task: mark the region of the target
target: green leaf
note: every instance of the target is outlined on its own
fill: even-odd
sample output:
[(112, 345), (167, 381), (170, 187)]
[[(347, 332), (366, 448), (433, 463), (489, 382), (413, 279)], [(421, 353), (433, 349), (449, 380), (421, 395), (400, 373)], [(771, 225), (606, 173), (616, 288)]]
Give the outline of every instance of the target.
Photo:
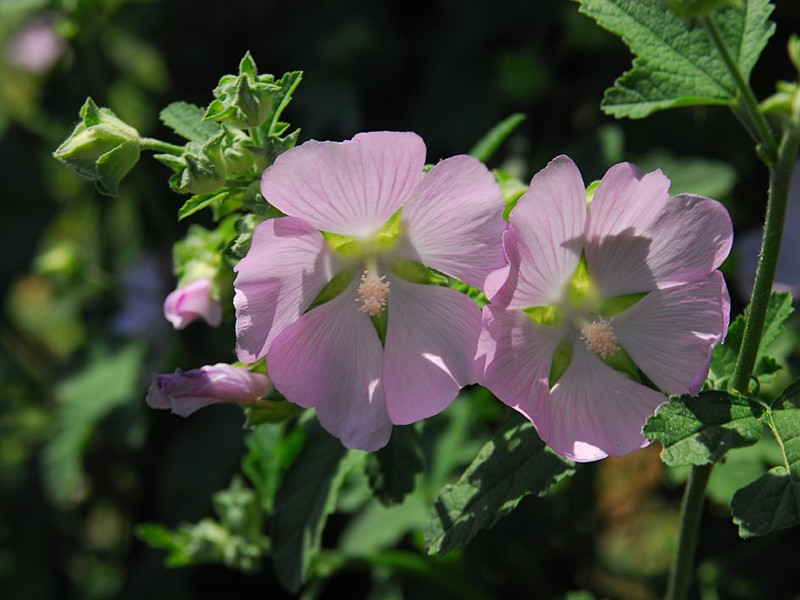
[(414, 488), (416, 475), (424, 469), (424, 462), (420, 446), (420, 436), (416, 429), (410, 426), (398, 427), (393, 428), (392, 436), (387, 446), (376, 452), (368, 455), (366, 469), (370, 485), (376, 496), (383, 504), (387, 506), (401, 502)]
[(763, 434), (763, 426), (759, 418), (764, 411), (761, 405), (746, 398), (717, 391), (702, 392), (696, 397), (686, 395), (672, 398), (660, 406), (644, 425), (643, 432), (649, 440), (661, 442), (664, 446), (661, 457), (668, 466), (706, 465), (717, 462), (729, 450), (755, 444)]
[(789, 472), (783, 467), (774, 467), (768, 473), (747, 486), (737, 491), (731, 505), (734, 523), (738, 525), (740, 537), (746, 538), (763, 535), (800, 524), (800, 482), (792, 478)]
[(97, 355), (81, 370), (58, 385), (55, 392), (60, 403), (55, 418), (55, 431), (45, 447), (43, 465), (45, 487), (50, 498), (59, 506), (66, 506), (74, 500), (84, 476), (82, 455), (85, 448), (101, 420), (115, 408), (133, 401), (143, 401), (136, 396), (140, 388), (139, 374), (145, 348), (138, 344), (131, 344), (110, 353), (104, 348), (96, 348)]
[[(774, 359), (766, 355), (770, 347), (777, 337), (785, 331), (784, 323), (793, 311), (791, 294), (787, 292), (773, 292), (770, 297), (761, 340), (759, 344), (759, 349), (753, 373), (754, 377), (765, 380), (776, 373), (781, 368)], [(714, 349), (711, 362), (709, 376), (717, 388), (725, 388), (734, 372), (741, 344), (748, 313), (746, 308), (744, 315), (736, 318), (730, 325), (725, 341)]]
[(284, 423), (265, 424), (254, 429), (246, 439), (248, 452), (242, 460), (242, 470), (254, 486), (264, 510), (269, 513), (273, 508), (275, 495), (279, 487), (283, 476), (304, 447), (306, 436), (303, 428), (297, 427), (286, 433), (286, 427)]
[(748, 537), (761, 535), (800, 524), (800, 381), (796, 381), (786, 389), (774, 404), (765, 411), (762, 420), (770, 429), (781, 449), (783, 465), (772, 469), (766, 474), (748, 486), (739, 490), (733, 497), (732, 506), (734, 521), (739, 527), (739, 532), (742, 537)]
[(203, 144), (222, 130), (218, 123), (203, 120), (205, 110), (195, 105), (185, 102), (175, 102), (170, 104), (160, 112), (159, 117), (164, 124), (174, 130), (174, 132), (187, 140)]
[(319, 552), (322, 532), (328, 516), (335, 506), (336, 497), (345, 475), (354, 466), (355, 462), (363, 460), (363, 453), (352, 451), (348, 453), (338, 440), (323, 430), (316, 421), (307, 422), (307, 440), (304, 448), (284, 477), (283, 482), (275, 497), (274, 509), (270, 521), (271, 536), (273, 543), (273, 561), (279, 581), (289, 592), (296, 593), (305, 581), (308, 568), (313, 556)]
[(229, 194), (228, 190), (222, 192), (205, 195), (195, 195), (190, 197), (179, 210), (178, 215), (178, 221), (182, 220), (191, 215), (207, 207), (215, 201), (222, 202)]
[(482, 529), (490, 528), (501, 518), (513, 510), (524, 497), (530, 494), (543, 495), (553, 485), (574, 471), (573, 464), (551, 451), (539, 438), (531, 424), (515, 415), (481, 450), (459, 480), (443, 489), (430, 512), (425, 532), (425, 540), (429, 554), (445, 554), (458, 546), (465, 546)]
[(469, 152), (470, 155), (485, 163), (490, 159), (503, 143), (526, 118), (525, 114), (516, 113), (511, 115), (496, 125), (479, 140)]
[[(632, 69), (621, 76), (606, 93), (602, 103), (603, 111), (616, 117), (642, 118), (656, 111), (681, 106), (704, 104), (734, 104), (738, 95), (733, 77), (702, 27), (695, 22), (682, 19), (671, 12), (663, 0), (578, 0), (581, 5), (580, 11), (596, 20), (600, 26), (620, 36), (635, 55)], [(768, 18), (773, 9), (769, 0), (751, 0), (738, 7), (727, 8), (713, 16), (743, 76), (747, 80), (754, 65), (775, 28)]]

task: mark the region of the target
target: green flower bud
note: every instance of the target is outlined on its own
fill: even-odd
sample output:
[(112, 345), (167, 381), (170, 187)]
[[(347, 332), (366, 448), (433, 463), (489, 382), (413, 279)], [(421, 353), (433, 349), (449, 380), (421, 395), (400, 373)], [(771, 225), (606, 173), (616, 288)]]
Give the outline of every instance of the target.
[(275, 95), (282, 90), (279, 85), (275, 85), (273, 75), (259, 75), (254, 61), (248, 52), (241, 61), (238, 76), (230, 75), (223, 76), (214, 91), (215, 100), (208, 107), (204, 119), (224, 122), (238, 128), (250, 128), (260, 126), (273, 116), (275, 105)]
[(172, 166), (183, 166), (170, 180), (170, 185), (176, 192), (202, 195), (214, 193), (224, 186), (227, 176), (227, 169), (223, 149), (223, 144), (226, 133), (222, 131), (201, 145), (192, 141), (186, 144), (184, 153)]
[(56, 150), (52, 155), (58, 160), (84, 177), (94, 182), (98, 190), (103, 194), (113, 196), (117, 194), (119, 183), (138, 161), (140, 156), (140, 137), (138, 131), (121, 120), (108, 108), (100, 108), (88, 97), (80, 112), (81, 120), (72, 133)]

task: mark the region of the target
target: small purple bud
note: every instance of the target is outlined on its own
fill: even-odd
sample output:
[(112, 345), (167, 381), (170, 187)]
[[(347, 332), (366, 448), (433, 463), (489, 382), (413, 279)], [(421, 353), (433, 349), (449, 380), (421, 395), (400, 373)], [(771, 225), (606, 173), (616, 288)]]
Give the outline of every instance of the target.
[(253, 372), (245, 368), (237, 367), (221, 363), (187, 371), (178, 370), (173, 374), (156, 375), (153, 379), (145, 402), (152, 408), (161, 409), (170, 409), (175, 414), (185, 417), (206, 406), (213, 404), (251, 404), (256, 402), (270, 391), (272, 384), (266, 375)]

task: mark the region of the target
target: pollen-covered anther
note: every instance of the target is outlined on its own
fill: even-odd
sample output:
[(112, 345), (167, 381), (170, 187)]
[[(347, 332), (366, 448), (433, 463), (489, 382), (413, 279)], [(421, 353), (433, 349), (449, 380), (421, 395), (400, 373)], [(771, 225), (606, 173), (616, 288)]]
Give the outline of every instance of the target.
[(380, 276), (365, 270), (361, 277), (361, 282), (358, 288), (358, 301), (364, 302), (359, 310), (371, 316), (378, 316), (385, 307), (389, 293), (390, 282), (385, 281), (385, 276)]
[(606, 358), (616, 353), (619, 349), (617, 338), (611, 326), (611, 321), (601, 318), (585, 326), (581, 331), (581, 337), (585, 342), (587, 348), (597, 354), (602, 358)]

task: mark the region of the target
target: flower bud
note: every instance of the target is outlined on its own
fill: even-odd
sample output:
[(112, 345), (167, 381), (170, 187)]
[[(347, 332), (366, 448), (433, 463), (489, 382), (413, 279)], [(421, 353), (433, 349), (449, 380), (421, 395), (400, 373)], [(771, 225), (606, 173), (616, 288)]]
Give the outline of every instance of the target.
[(182, 329), (196, 319), (201, 317), (210, 325), (216, 327), (222, 322), (222, 310), (221, 303), (212, 296), (212, 280), (206, 277), (196, 280), (183, 287), (179, 287), (168, 295), (164, 302), (163, 308), (165, 317), (171, 322), (175, 329)]
[(88, 97), (80, 112), (81, 121), (67, 139), (53, 153), (54, 157), (84, 177), (94, 182), (98, 190), (103, 194), (112, 196), (116, 195), (120, 181), (133, 167), (139, 160), (140, 152), (139, 133), (121, 120), (108, 108), (100, 108)]
[(184, 372), (179, 369), (173, 374), (155, 375), (148, 391), (146, 402), (151, 408), (162, 409), (170, 409), (175, 414), (185, 417), (208, 405), (215, 404), (253, 404), (269, 392), (272, 386), (268, 377), (263, 374), (252, 372), (246, 368), (236, 367), (223, 363), (219, 363)]
[(215, 99), (209, 106), (204, 118), (210, 120), (225, 122), (237, 128), (257, 127), (266, 122), (275, 112), (275, 97), (282, 87), (275, 85), (273, 75), (259, 75), (252, 57), (247, 53), (240, 63), (239, 76), (229, 75), (222, 77), (214, 92)]

